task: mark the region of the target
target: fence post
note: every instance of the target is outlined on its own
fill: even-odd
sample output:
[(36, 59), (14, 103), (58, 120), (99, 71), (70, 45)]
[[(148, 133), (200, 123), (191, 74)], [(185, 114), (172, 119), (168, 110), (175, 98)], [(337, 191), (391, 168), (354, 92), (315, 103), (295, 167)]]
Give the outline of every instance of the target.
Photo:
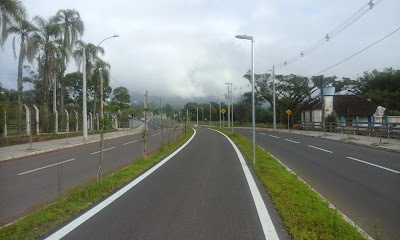
[(26, 113), (26, 133), (29, 137), (30, 133), (30, 114), (28, 106), (26, 104), (22, 105), (25, 107)]
[(53, 110), (54, 111), (55, 121), (55, 134), (58, 134), (58, 112), (55, 107)]
[(68, 134), (69, 130), (69, 112), (65, 109), (64, 109), (66, 113), (66, 117), (67, 121), (66, 126), (66, 131)]
[(97, 131), (99, 131), (99, 118), (98, 113), (95, 113), (96, 117), (97, 127)]
[(33, 105), (33, 106), (35, 110), (35, 117), (36, 121), (35, 124), (36, 130), (36, 134), (39, 135), (39, 110), (36, 105)]
[(76, 132), (80, 131), (79, 130), (78, 119), (78, 114), (76, 110), (72, 110), (75, 112), (76, 118), (76, 125), (75, 129), (76, 127)]
[(7, 135), (7, 111), (5, 108), (4, 113), (4, 133), (3, 134), (6, 139)]
[(93, 131), (93, 116), (91, 112), (89, 112), (90, 118), (90, 131)]

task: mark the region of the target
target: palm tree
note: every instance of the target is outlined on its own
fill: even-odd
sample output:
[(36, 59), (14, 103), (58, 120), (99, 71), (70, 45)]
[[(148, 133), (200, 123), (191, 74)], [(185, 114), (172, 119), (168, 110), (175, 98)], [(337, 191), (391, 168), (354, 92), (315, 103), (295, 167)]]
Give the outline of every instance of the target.
[(54, 76), (57, 72), (58, 67), (60, 62), (58, 58), (61, 58), (62, 54), (65, 50), (62, 46), (62, 41), (58, 38), (61, 32), (60, 26), (50, 19), (51, 20), (46, 20), (39, 16), (37, 16), (33, 19), (37, 26), (38, 30), (33, 37), (33, 41), (39, 50), (41, 57), (38, 61), (39, 69), (41, 70), (40, 75), (42, 76), (44, 89), (43, 100), (45, 107), (45, 111), (47, 112), (49, 105), (49, 96), (51, 85), (51, 76)]
[(62, 114), (64, 111), (64, 106), (65, 84), (63, 80), (67, 64), (69, 60), (69, 54), (72, 53), (72, 48), (76, 42), (78, 37), (83, 35), (84, 29), (84, 25), (82, 20), (81, 20), (79, 12), (73, 9), (68, 9), (64, 10), (59, 10), (53, 20), (60, 25), (63, 36), (63, 47), (65, 51), (62, 55), (61, 76), (60, 80), (61, 86), (61, 96), (60, 100), (61, 112)]
[(0, 3), (0, 45), (2, 46), (7, 38), (7, 29), (9, 24), (10, 24), (14, 21), (25, 19), (26, 15), (25, 9), (20, 1), (16, 0), (1, 0)]
[(10, 24), (6, 31), (6, 35), (15, 34), (13, 41), (13, 52), (16, 59), (16, 50), (15, 46), (16, 38), (19, 37), (20, 44), (20, 48), (18, 60), (18, 74), (17, 83), (18, 99), (17, 103), (18, 107), (17, 115), (18, 123), (18, 133), (22, 135), (22, 84), (23, 80), (22, 76), (23, 64), (25, 58), (30, 62), (32, 62), (34, 58), (36, 52), (36, 48), (33, 43), (30, 34), (35, 32), (37, 30), (28, 20), (20, 20)]
[[(91, 80), (92, 84), (94, 87), (94, 97), (93, 112), (95, 113), (96, 111), (97, 101), (100, 97), (100, 84), (101, 76), (103, 79), (103, 89), (107, 89), (109, 85), (110, 79), (109, 68), (110, 70), (110, 64), (104, 61), (99, 59), (95, 63), (92, 70), (92, 75)], [(107, 91), (102, 91), (105, 92)]]
[[(100, 54), (104, 55), (104, 50), (102, 47), (98, 46), (97, 47), (91, 43), (87, 43), (87, 44), (82, 41), (77, 41), (76, 48), (76, 49), (73, 53), (74, 58), (76, 62), (79, 66), (83, 56), (83, 50), (85, 50), (86, 60), (85, 59), (86, 73), (86, 78), (88, 82), (88, 83), (92, 83), (94, 86), (98, 86), (97, 82), (92, 81), (92, 75), (97, 71), (93, 71), (93, 67), (94, 68), (96, 69), (95, 65), (96, 67), (98, 61), (102, 61), (98, 55)], [(97, 87), (94, 87), (94, 113), (96, 109), (96, 99), (98, 91)], [(107, 62), (108, 66), (109, 68), (109, 64)]]

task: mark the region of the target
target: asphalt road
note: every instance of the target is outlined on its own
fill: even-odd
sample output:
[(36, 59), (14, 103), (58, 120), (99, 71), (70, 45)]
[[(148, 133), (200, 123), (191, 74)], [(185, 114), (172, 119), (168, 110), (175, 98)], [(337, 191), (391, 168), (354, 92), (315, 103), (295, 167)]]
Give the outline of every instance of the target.
[[(58, 234), (67, 234), (61, 239), (225, 239), (265, 239), (263, 228), (254, 201), (250, 184), (242, 167), (245, 163), (240, 161), (232, 146), (225, 137), (218, 133), (207, 129), (197, 129), (197, 133), (191, 142), (167, 162), (135, 185), (118, 198), (104, 208), (87, 219), (92, 211), (97, 211), (103, 203), (101, 203), (56, 232), (49, 237), (54, 237)], [(265, 193), (261, 189), (261, 205), (266, 204), (277, 233), (280, 239), (290, 239), (278, 215), (271, 205)], [(71, 225), (76, 227), (70, 232), (65, 229), (72, 229)], [(109, 202), (108, 198), (104, 202)], [(87, 220), (82, 222), (82, 218)]]
[[(345, 214), (373, 237), (375, 237), (374, 230), (374, 225), (378, 225), (377, 229), (383, 234), (384, 239), (400, 240), (400, 154), (332, 141), (276, 131), (256, 131), (256, 143), (265, 149), (302, 177), (305, 181), (341, 210)], [(235, 131), (242, 134), (251, 140), (251, 132), (247, 129), (235, 129)]]
[[(0, 221), (4, 224), (23, 216), (42, 205), (46, 205), (57, 197), (58, 193), (58, 177), (60, 172), (61, 180), (62, 192), (66, 192), (68, 189), (81, 183), (96, 178), (99, 164), (99, 143), (93, 143), (63, 150), (22, 158), (0, 163)], [(136, 134), (105, 141), (104, 152), (103, 173), (113, 171), (129, 164), (142, 156), (143, 152), (141, 138), (141, 134)], [(153, 118), (148, 124), (150, 130), (147, 148), (149, 152), (155, 151), (160, 145), (161, 140), (159, 127)], [(164, 142), (173, 139), (173, 129), (165, 127), (163, 132)], [(62, 163), (59, 168), (58, 162)]]

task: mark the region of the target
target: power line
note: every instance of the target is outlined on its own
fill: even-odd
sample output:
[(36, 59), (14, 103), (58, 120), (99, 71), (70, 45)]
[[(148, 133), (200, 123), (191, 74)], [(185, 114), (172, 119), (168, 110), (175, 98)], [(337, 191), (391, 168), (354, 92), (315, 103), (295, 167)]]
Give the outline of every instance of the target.
[(316, 50), (330, 40), (338, 35), (346, 29), (363, 16), (375, 6), (382, 2), (384, 0), (377, 0), (374, 4), (373, 0), (370, 0), (369, 2), (365, 4), (358, 10), (351, 15), (351, 16), (341, 23), (335, 28), (328, 33), (327, 33), (325, 37), (322, 38), (313, 44), (306, 48), (298, 54), (287, 60), (283, 63), (278, 65), (276, 65), (275, 70), (278, 70), (283, 68), (290, 64), (291, 64), (299, 60), (305, 56), (310, 54)]
[(382, 38), (370, 45), (356, 53), (345, 59), (323, 70), (319, 72), (312, 75), (311, 77), (317, 75), (334, 67), (346, 61), (359, 54), (373, 46), (387, 38), (395, 33), (400, 30), (400, 28), (398, 28), (392, 32), (384, 37)]

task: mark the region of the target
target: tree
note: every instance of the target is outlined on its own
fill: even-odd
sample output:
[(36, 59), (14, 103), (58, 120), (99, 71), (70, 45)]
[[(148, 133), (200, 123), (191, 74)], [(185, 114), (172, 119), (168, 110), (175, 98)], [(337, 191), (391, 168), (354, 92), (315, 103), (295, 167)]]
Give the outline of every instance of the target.
[(130, 107), (130, 95), (128, 89), (124, 87), (118, 87), (114, 89), (113, 92), (114, 98), (113, 96), (112, 101), (114, 105), (118, 105), (120, 108), (121, 109), (125, 109)]
[(37, 29), (27, 20), (22, 19), (17, 21), (9, 26), (6, 31), (6, 35), (15, 34), (13, 41), (13, 52), (16, 59), (16, 54), (15, 43), (17, 35), (20, 39), (20, 47), (18, 59), (18, 72), (17, 83), (18, 101), (17, 105), (18, 133), (22, 135), (22, 97), (23, 79), (22, 75), (23, 65), (24, 60), (26, 59), (30, 62), (32, 62), (36, 51), (36, 47), (32, 43), (32, 39), (30, 34), (35, 32)]
[(61, 32), (59, 25), (55, 23), (52, 19), (47, 20), (39, 16), (35, 16), (33, 19), (37, 26), (38, 31), (33, 35), (33, 42), (39, 50), (38, 64), (39, 74), (43, 80), (43, 102), (45, 111), (47, 114), (49, 105), (51, 84), (51, 79), (55, 78), (61, 62), (61, 55), (64, 50), (61, 45), (61, 42), (58, 37)]
[(20, 21), (26, 18), (26, 14), (25, 9), (21, 1), (15, 0), (1, 0), (0, 3), (0, 46), (4, 46), (3, 45), (6, 40), (8, 36), (7, 30), (10, 23)]
[(63, 34), (63, 42), (62, 47), (66, 50), (62, 52), (62, 61), (60, 73), (61, 77), (60, 80), (61, 90), (61, 95), (60, 102), (61, 112), (64, 112), (64, 100), (65, 84), (64, 75), (68, 61), (69, 61), (69, 56), (72, 52), (72, 48), (76, 42), (78, 37), (83, 35), (84, 29), (84, 25), (81, 19), (78, 11), (71, 9), (67, 9), (65, 10), (59, 10), (56, 15), (53, 19), (60, 27)]
[(93, 113), (97, 112), (97, 107), (96, 109), (98, 99), (100, 99), (100, 85), (101, 77), (103, 80), (103, 99), (111, 93), (111, 87), (109, 86), (110, 78), (109, 70), (110, 68), (110, 64), (106, 62), (99, 59), (95, 63), (92, 69), (92, 75), (90, 81), (91, 86), (93, 86)]
[(350, 91), (366, 99), (371, 99), (372, 102), (390, 109), (392, 112), (400, 109), (400, 70), (395, 70), (392, 68), (387, 68), (382, 71), (374, 70), (371, 72), (367, 71), (363, 73), (363, 76), (359, 77), (356, 81), (352, 81), (352, 88)]

